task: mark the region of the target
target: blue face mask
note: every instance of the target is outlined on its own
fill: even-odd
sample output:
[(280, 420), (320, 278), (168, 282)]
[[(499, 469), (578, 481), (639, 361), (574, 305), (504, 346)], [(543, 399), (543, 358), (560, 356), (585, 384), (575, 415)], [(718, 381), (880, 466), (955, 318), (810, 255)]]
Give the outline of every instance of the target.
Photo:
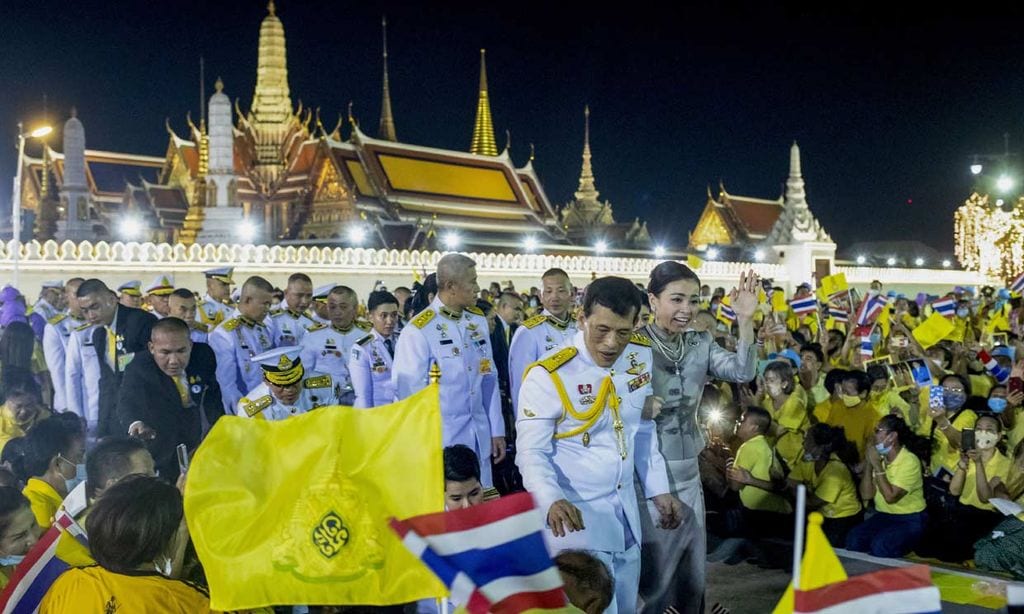
[(967, 397), (966, 393), (959, 391), (954, 391), (946, 390), (944, 394), (944, 405), (947, 410), (955, 410), (960, 408), (966, 401)]
[[(86, 467), (84, 463), (79, 463), (74, 465), (75, 467), (75, 476), (70, 479), (65, 479), (65, 485), (68, 493), (71, 493), (78, 485), (86, 480)], [(58, 458), (65, 463), (71, 464), (71, 462), (59, 454)]]
[(881, 334), (877, 332), (870, 335), (870, 341), (873, 347), (878, 347), (881, 343)]
[(1005, 398), (997, 397), (993, 397), (988, 399), (988, 406), (994, 413), (999, 414), (1006, 410), (1007, 405), (1007, 401)]
[(969, 310), (965, 308), (961, 308), (956, 310), (956, 316), (962, 319), (966, 319), (969, 315)]
[(15, 566), (22, 562), (24, 555), (18, 556), (0, 556), (0, 566)]
[(883, 443), (876, 443), (875, 446), (876, 451), (881, 455), (888, 455), (892, 449), (891, 445), (887, 446)]

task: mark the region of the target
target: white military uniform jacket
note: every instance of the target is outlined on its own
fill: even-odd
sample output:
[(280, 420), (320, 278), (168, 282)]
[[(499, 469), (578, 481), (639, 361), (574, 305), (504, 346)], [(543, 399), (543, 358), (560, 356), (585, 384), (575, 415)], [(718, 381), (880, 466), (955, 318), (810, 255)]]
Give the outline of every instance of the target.
[[(571, 347), (558, 350), (542, 359), (539, 365), (529, 369), (520, 393), (517, 415), (517, 447), (516, 462), (522, 474), (525, 488), (533, 495), (543, 515), (556, 500), (565, 499), (581, 510), (585, 529), (559, 538), (544, 532), (554, 550), (581, 549), (614, 552), (626, 551), (628, 544), (641, 543), (640, 514), (633, 479), (635, 468), (647, 498), (670, 492), (665, 463), (659, 451), (654, 422), (640, 418), (646, 398), (652, 394), (652, 356), (647, 338), (636, 334), (611, 369), (597, 366), (584, 345), (583, 332), (578, 332)], [(586, 413), (599, 407), (596, 402), (601, 395), (602, 384), (610, 375), (615, 393), (620, 399), (619, 410), (622, 427), (620, 440), (615, 427), (616, 421), (609, 396), (591, 425)], [(564, 397), (555, 385), (555, 377), (561, 382)], [(564, 407), (563, 398), (567, 400), (576, 416)]]
[[(389, 404), (395, 401), (394, 385), (392, 381), (392, 371), (393, 359), (385, 344), (385, 338), (374, 329), (371, 333), (358, 340), (351, 348), (348, 366), (355, 397), (353, 406), (359, 408), (369, 408)], [(397, 339), (393, 335), (391, 339), (393, 349), (397, 349)]]
[(263, 377), (260, 366), (251, 362), (252, 357), (273, 348), (273, 330), (264, 322), (254, 322), (236, 312), (233, 317), (225, 321), (209, 334), (208, 342), (215, 353), (217, 365), (216, 372), (217, 380), (221, 387), (222, 398), (226, 414), (231, 415), (240, 399), (262, 383)]
[(44, 299), (40, 298), (32, 307), (31, 312), (40, 314), (48, 321), (60, 315), (60, 311), (55, 307), (51, 305)]
[(330, 324), (310, 326), (301, 342), (302, 351), (300, 357), (304, 368), (331, 375), (341, 387), (341, 405), (352, 405), (354, 398), (352, 381), (349, 373), (348, 364), (351, 348), (361, 339), (367, 335), (369, 324), (355, 321), (347, 330), (339, 329)]
[(284, 405), (275, 397), (270, 392), (266, 382), (262, 382), (247, 395), (239, 400), (237, 407), (237, 415), (243, 417), (270, 420), (282, 420), (292, 416), (299, 415), (320, 407), (339, 405), (338, 393), (339, 388), (330, 375), (314, 373), (307, 371), (302, 380), (302, 387), (296, 402), (291, 405)]
[(454, 316), (436, 296), (429, 307), (415, 316), (400, 334), (392, 371), (397, 399), (404, 399), (428, 385), (431, 366), (436, 363), (440, 370), (440, 401), (442, 416), (443, 446), (463, 444), (475, 450), (481, 463), (481, 484), (486, 487), (492, 486), (491, 469), (491, 439), (505, 436), (498, 386), (497, 371), (494, 364), (486, 318), (477, 311), (464, 310), (460, 316)]
[(86, 420), (88, 432), (94, 433), (98, 424), (99, 402), (99, 385), (100, 373), (99, 360), (93, 342), (94, 326), (85, 323), (74, 329), (70, 334), (66, 350), (64, 375), (66, 402), (67, 409)]
[(270, 313), (276, 330), (275, 347), (299, 346), (308, 328), (315, 325), (308, 312), (297, 313), (286, 308), (279, 309)]
[(84, 320), (80, 320), (67, 314), (62, 314), (50, 319), (44, 329), (43, 338), (43, 348), (44, 356), (54, 389), (53, 407), (59, 412), (67, 409), (65, 374), (66, 352), (68, 342), (73, 331), (84, 324)]
[(234, 308), (220, 301), (214, 299), (207, 293), (198, 305), (197, 312), (197, 317), (199, 321), (209, 326), (211, 330), (232, 316)]
[(557, 323), (546, 310), (539, 315), (528, 319), (517, 328), (509, 347), (509, 372), (510, 390), (513, 402), (517, 401), (525, 370), (532, 364), (555, 349), (571, 345), (577, 329), (575, 321), (570, 317), (564, 326)]

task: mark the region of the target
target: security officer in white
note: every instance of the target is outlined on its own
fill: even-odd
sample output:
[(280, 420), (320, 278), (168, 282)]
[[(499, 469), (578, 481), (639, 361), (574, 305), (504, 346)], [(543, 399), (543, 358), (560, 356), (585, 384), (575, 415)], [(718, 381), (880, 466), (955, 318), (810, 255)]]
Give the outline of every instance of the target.
[(233, 414), (239, 400), (263, 381), (262, 373), (258, 366), (251, 362), (251, 358), (273, 348), (274, 331), (265, 321), (271, 305), (273, 287), (264, 277), (252, 276), (243, 285), (235, 314), (211, 332), (208, 341), (216, 356), (217, 366), (216, 372), (221, 391), (226, 414)]
[(59, 315), (61, 311), (59, 307), (64, 287), (64, 283), (58, 280), (56, 281), (46, 281), (42, 283), (40, 297), (32, 307), (32, 312), (40, 314), (44, 319), (48, 321)]
[(65, 353), (64, 381), (65, 383), (66, 409), (82, 418), (86, 421), (87, 435), (90, 441), (95, 440), (98, 427), (99, 409), (99, 383), (101, 375), (97, 353), (93, 343), (94, 326), (86, 322), (71, 331)]
[(328, 293), (327, 304), (331, 324), (317, 324), (308, 329), (302, 340), (302, 362), (310, 369), (329, 374), (338, 382), (342, 389), (341, 401), (343, 405), (352, 405), (354, 401), (354, 392), (348, 368), (348, 362), (352, 347), (370, 331), (370, 325), (355, 320), (358, 309), (358, 297), (353, 289), (338, 284)]
[(315, 322), (311, 318), (308, 310), (312, 301), (313, 287), (309, 276), (303, 273), (295, 273), (289, 277), (280, 309), (274, 310), (271, 314), (277, 334), (275, 341), (275, 345), (280, 347), (301, 345), (302, 339), (308, 328), (314, 326)]
[(131, 280), (120, 285), (117, 289), (118, 301), (121, 305), (134, 308), (142, 308), (141, 280)]
[(549, 545), (553, 550), (584, 549), (601, 559), (614, 574), (616, 599), (606, 612), (636, 613), (639, 584), (641, 531), (640, 512), (633, 481), (636, 471), (646, 496), (656, 504), (662, 526), (679, 526), (682, 510), (681, 503), (672, 495), (651, 416), (653, 406), (650, 340), (633, 333), (640, 307), (640, 294), (632, 282), (621, 277), (604, 277), (589, 284), (579, 331), (572, 346), (554, 351), (529, 369), (521, 387), (517, 417), (517, 461), (525, 486), (547, 518)]
[(541, 301), (544, 308), (541, 314), (528, 319), (517, 328), (509, 348), (509, 381), (513, 403), (517, 401), (524, 372), (527, 367), (552, 350), (570, 345), (577, 330), (576, 324), (571, 317), (574, 297), (572, 285), (567, 273), (563, 269), (553, 268), (545, 272), (542, 277)]
[(369, 320), (373, 328), (370, 334), (363, 337), (351, 348), (348, 366), (355, 397), (353, 406), (359, 408), (369, 408), (389, 404), (395, 400), (394, 387), (392, 380), (392, 364), (397, 341), (394, 331), (399, 318), (398, 301), (389, 291), (375, 291), (370, 294), (367, 303)]
[(440, 402), (442, 414), (443, 446), (462, 444), (474, 449), (481, 463), (481, 484), (487, 488), (493, 485), (491, 465), (505, 458), (506, 444), (496, 369), (494, 365), (486, 318), (475, 307), (475, 298), (479, 290), (474, 260), (460, 254), (446, 254), (437, 264), (437, 294), (429, 307), (413, 317), (399, 337), (392, 373), (397, 399), (404, 399), (427, 386), (432, 365), (437, 364), (440, 369)]
[(68, 342), (73, 331), (84, 324), (85, 320), (78, 307), (76, 292), (78, 288), (84, 280), (80, 278), (69, 279), (63, 289), (68, 308), (67, 313), (61, 313), (49, 319), (44, 329), (43, 338), (43, 352), (54, 390), (53, 408), (60, 413), (68, 408), (66, 393), (65, 370)]
[(211, 330), (226, 320), (230, 318), (233, 311), (233, 304), (230, 297), (233, 271), (233, 267), (224, 267), (207, 270), (203, 272), (206, 279), (207, 291), (198, 306), (197, 314), (199, 321), (208, 326)]
[(330, 293), (338, 284), (332, 283), (318, 287), (314, 290), (311, 305), (308, 314), (313, 321), (318, 324), (330, 325), (331, 321), (328, 312), (327, 299)]
[(338, 387), (330, 376), (305, 370), (300, 359), (301, 348), (295, 346), (273, 349), (253, 357), (252, 362), (259, 365), (263, 382), (238, 401), (237, 416), (268, 420), (281, 420), (310, 411), (319, 407), (339, 405)]

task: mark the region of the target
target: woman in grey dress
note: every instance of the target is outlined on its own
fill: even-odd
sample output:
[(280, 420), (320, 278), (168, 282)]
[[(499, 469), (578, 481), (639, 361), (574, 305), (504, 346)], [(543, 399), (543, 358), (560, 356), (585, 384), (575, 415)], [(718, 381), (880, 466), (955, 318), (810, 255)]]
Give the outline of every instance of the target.
[[(653, 394), (662, 401), (662, 409), (655, 419), (661, 452), (666, 462), (672, 491), (684, 504), (682, 525), (672, 530), (657, 528), (658, 511), (648, 506), (649, 514), (642, 514), (642, 560), (640, 592), (644, 613), (661, 614), (669, 606), (682, 613), (702, 612), (705, 575), (706, 539), (703, 497), (698, 467), (698, 455), (705, 443), (697, 413), (705, 383), (711, 378), (733, 382), (748, 382), (754, 379), (757, 359), (757, 344), (752, 319), (757, 306), (758, 276), (752, 271), (741, 274), (738, 285), (729, 296), (739, 330), (736, 353), (723, 349), (714, 340), (710, 332), (693, 330), (690, 325), (700, 309), (700, 281), (692, 270), (675, 261), (665, 261), (652, 270), (648, 286), (653, 320), (639, 331), (650, 338), (654, 359)], [(761, 333), (778, 333), (771, 325)], [(642, 499), (641, 510), (648, 502)]]

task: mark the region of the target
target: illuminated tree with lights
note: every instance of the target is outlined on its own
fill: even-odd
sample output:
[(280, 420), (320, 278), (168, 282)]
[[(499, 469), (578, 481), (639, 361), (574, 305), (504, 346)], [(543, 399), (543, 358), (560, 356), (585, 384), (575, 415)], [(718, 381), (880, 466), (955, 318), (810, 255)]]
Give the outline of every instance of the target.
[(980, 195), (975, 191), (955, 213), (955, 250), (957, 258), (965, 269), (979, 272), (986, 276), (1012, 279), (1024, 271), (1024, 197), (1019, 198), (1009, 211), (998, 204), (990, 203), (988, 195)]

